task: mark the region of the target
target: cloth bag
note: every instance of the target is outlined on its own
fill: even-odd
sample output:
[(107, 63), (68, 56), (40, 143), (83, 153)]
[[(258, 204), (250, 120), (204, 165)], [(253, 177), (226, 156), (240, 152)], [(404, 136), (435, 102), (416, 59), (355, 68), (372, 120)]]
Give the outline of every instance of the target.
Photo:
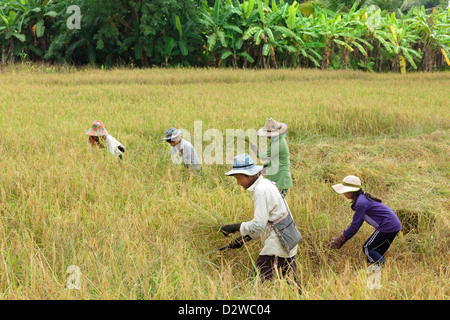
[(292, 249), (298, 244), (303, 242), (303, 238), (302, 238), (301, 234), (297, 228), (293, 219), (292, 215), (284, 198), (280, 192), (280, 196), (284, 199), (283, 200), (286, 206), (287, 212), (284, 216), (274, 221), (269, 221), (273, 229), (277, 235), (281, 243), (283, 248), (288, 255)]

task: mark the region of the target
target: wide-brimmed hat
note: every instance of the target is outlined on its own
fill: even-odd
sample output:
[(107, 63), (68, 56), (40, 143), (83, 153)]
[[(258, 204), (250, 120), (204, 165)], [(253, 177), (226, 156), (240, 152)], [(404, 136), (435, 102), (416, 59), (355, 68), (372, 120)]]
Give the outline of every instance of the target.
[(92, 124), (90, 129), (86, 132), (87, 135), (92, 136), (100, 136), (98, 135), (104, 136), (108, 135), (108, 133), (104, 126), (103, 122), (100, 120), (95, 120)]
[(288, 130), (288, 125), (284, 123), (278, 122), (272, 118), (268, 119), (264, 126), (255, 133), (259, 136), (271, 137), (280, 135), (284, 133)]
[(178, 137), (182, 134), (182, 129), (178, 129), (171, 127), (165, 131), (165, 137), (164, 137), (160, 140), (165, 140), (170, 141)]
[(359, 190), (362, 188), (361, 181), (359, 178), (353, 175), (349, 175), (344, 178), (341, 184), (333, 185), (332, 187), (337, 193), (341, 194), (349, 192), (354, 192)]
[(263, 169), (263, 166), (256, 166), (252, 158), (246, 153), (245, 154), (241, 154), (234, 157), (233, 160), (233, 165), (232, 170), (229, 171), (224, 174), (228, 176), (238, 174), (242, 174), (250, 176), (256, 175), (258, 173)]

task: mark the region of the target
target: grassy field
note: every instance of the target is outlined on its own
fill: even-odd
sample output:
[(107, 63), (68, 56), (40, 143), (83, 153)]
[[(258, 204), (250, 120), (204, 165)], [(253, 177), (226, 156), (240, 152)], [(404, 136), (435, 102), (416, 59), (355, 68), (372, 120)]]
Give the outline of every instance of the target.
[[(396, 75), (340, 71), (290, 70), (253, 71), (247, 70), (68, 70), (48, 72), (12, 68), (0, 70), (0, 299), (448, 299), (450, 295), (450, 103), (450, 73)], [(171, 163), (168, 144), (160, 141), (165, 129), (172, 126), (194, 131), (194, 121), (202, 121), (203, 129), (260, 128), (270, 116), (289, 125), (288, 139), (294, 185), (286, 198), (304, 238), (297, 255), (298, 274), (303, 290), (301, 295), (288, 279), (279, 279), (263, 284), (253, 276), (253, 264), (262, 246), (255, 240), (242, 249), (215, 253), (209, 252), (231, 241), (216, 232), (221, 224), (251, 220), (253, 215), (251, 193), (238, 187), (233, 178), (223, 176), (230, 165), (204, 165), (200, 176), (191, 176)], [(331, 186), (350, 173), (359, 176), (368, 192), (380, 198), (398, 213), (404, 228), (387, 253), (387, 263), (381, 274), (381, 290), (368, 288), (369, 275), (361, 246), (374, 229), (366, 224), (341, 250), (331, 251), (325, 245), (349, 225), (353, 213), (347, 201), (332, 190)], [(89, 151), (86, 133), (92, 121), (102, 119), (107, 130), (127, 148), (124, 160), (120, 163), (105, 152)], [(81, 274), (80, 290), (67, 288), (69, 265), (79, 266)]]

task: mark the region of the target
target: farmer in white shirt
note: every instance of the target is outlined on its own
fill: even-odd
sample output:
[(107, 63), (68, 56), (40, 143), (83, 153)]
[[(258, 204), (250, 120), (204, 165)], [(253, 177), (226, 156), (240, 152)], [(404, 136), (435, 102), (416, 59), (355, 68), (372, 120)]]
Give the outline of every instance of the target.
[(170, 127), (165, 132), (165, 137), (161, 139), (166, 141), (172, 146), (171, 153), (172, 163), (179, 164), (183, 163), (186, 168), (198, 171), (200, 170), (199, 159), (195, 150), (191, 143), (185, 140), (180, 138), (183, 130)]
[(104, 126), (103, 122), (100, 120), (95, 120), (92, 124), (90, 129), (85, 133), (89, 136), (88, 140), (88, 144), (92, 146), (97, 146), (105, 149), (105, 143), (109, 152), (118, 158), (122, 159), (122, 155), (125, 151), (124, 146), (108, 133)]
[(295, 257), (297, 250), (297, 245), (288, 252), (283, 247), (277, 235), (270, 224), (290, 212), (288, 207), (275, 184), (271, 181), (263, 177), (260, 172), (264, 166), (256, 166), (251, 157), (247, 154), (242, 154), (233, 158), (233, 167), (231, 171), (225, 173), (225, 175), (234, 177), (239, 185), (253, 193), (254, 209), (254, 217), (251, 221), (233, 224), (224, 225), (219, 229), (226, 235), (240, 231), (241, 237), (237, 238), (234, 242), (230, 244), (230, 248), (240, 248), (245, 241), (258, 238), (262, 241), (264, 245), (256, 261), (256, 265), (260, 272), (263, 280), (268, 280), (272, 279), (276, 268), (280, 268), (284, 277), (289, 271), (296, 272), (296, 266)]

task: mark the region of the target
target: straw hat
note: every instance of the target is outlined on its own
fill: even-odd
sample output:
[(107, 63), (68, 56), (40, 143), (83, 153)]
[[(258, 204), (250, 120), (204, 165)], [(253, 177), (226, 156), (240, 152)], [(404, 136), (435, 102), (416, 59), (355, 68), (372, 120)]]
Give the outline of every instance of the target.
[(225, 175), (229, 176), (237, 174), (242, 174), (250, 176), (256, 175), (258, 173), (263, 169), (263, 166), (256, 166), (252, 158), (246, 153), (245, 154), (241, 154), (234, 157), (233, 160), (233, 166), (231, 171), (225, 173)]
[(86, 132), (87, 135), (92, 136), (99, 136), (99, 135), (103, 136), (107, 136), (108, 134), (108, 133), (104, 127), (104, 125), (102, 121), (100, 120), (95, 120), (92, 124), (90, 129)]
[(178, 137), (182, 134), (182, 129), (178, 129), (171, 127), (165, 131), (165, 137), (160, 140), (165, 140), (170, 141)]
[(263, 127), (259, 129), (256, 133), (259, 136), (271, 137), (280, 135), (284, 133), (288, 130), (288, 128), (287, 124), (279, 122), (271, 118), (269, 118)]
[(341, 194), (349, 192), (354, 192), (359, 190), (362, 188), (361, 181), (359, 178), (353, 175), (349, 175), (344, 178), (341, 184), (333, 185), (332, 187), (337, 193)]

